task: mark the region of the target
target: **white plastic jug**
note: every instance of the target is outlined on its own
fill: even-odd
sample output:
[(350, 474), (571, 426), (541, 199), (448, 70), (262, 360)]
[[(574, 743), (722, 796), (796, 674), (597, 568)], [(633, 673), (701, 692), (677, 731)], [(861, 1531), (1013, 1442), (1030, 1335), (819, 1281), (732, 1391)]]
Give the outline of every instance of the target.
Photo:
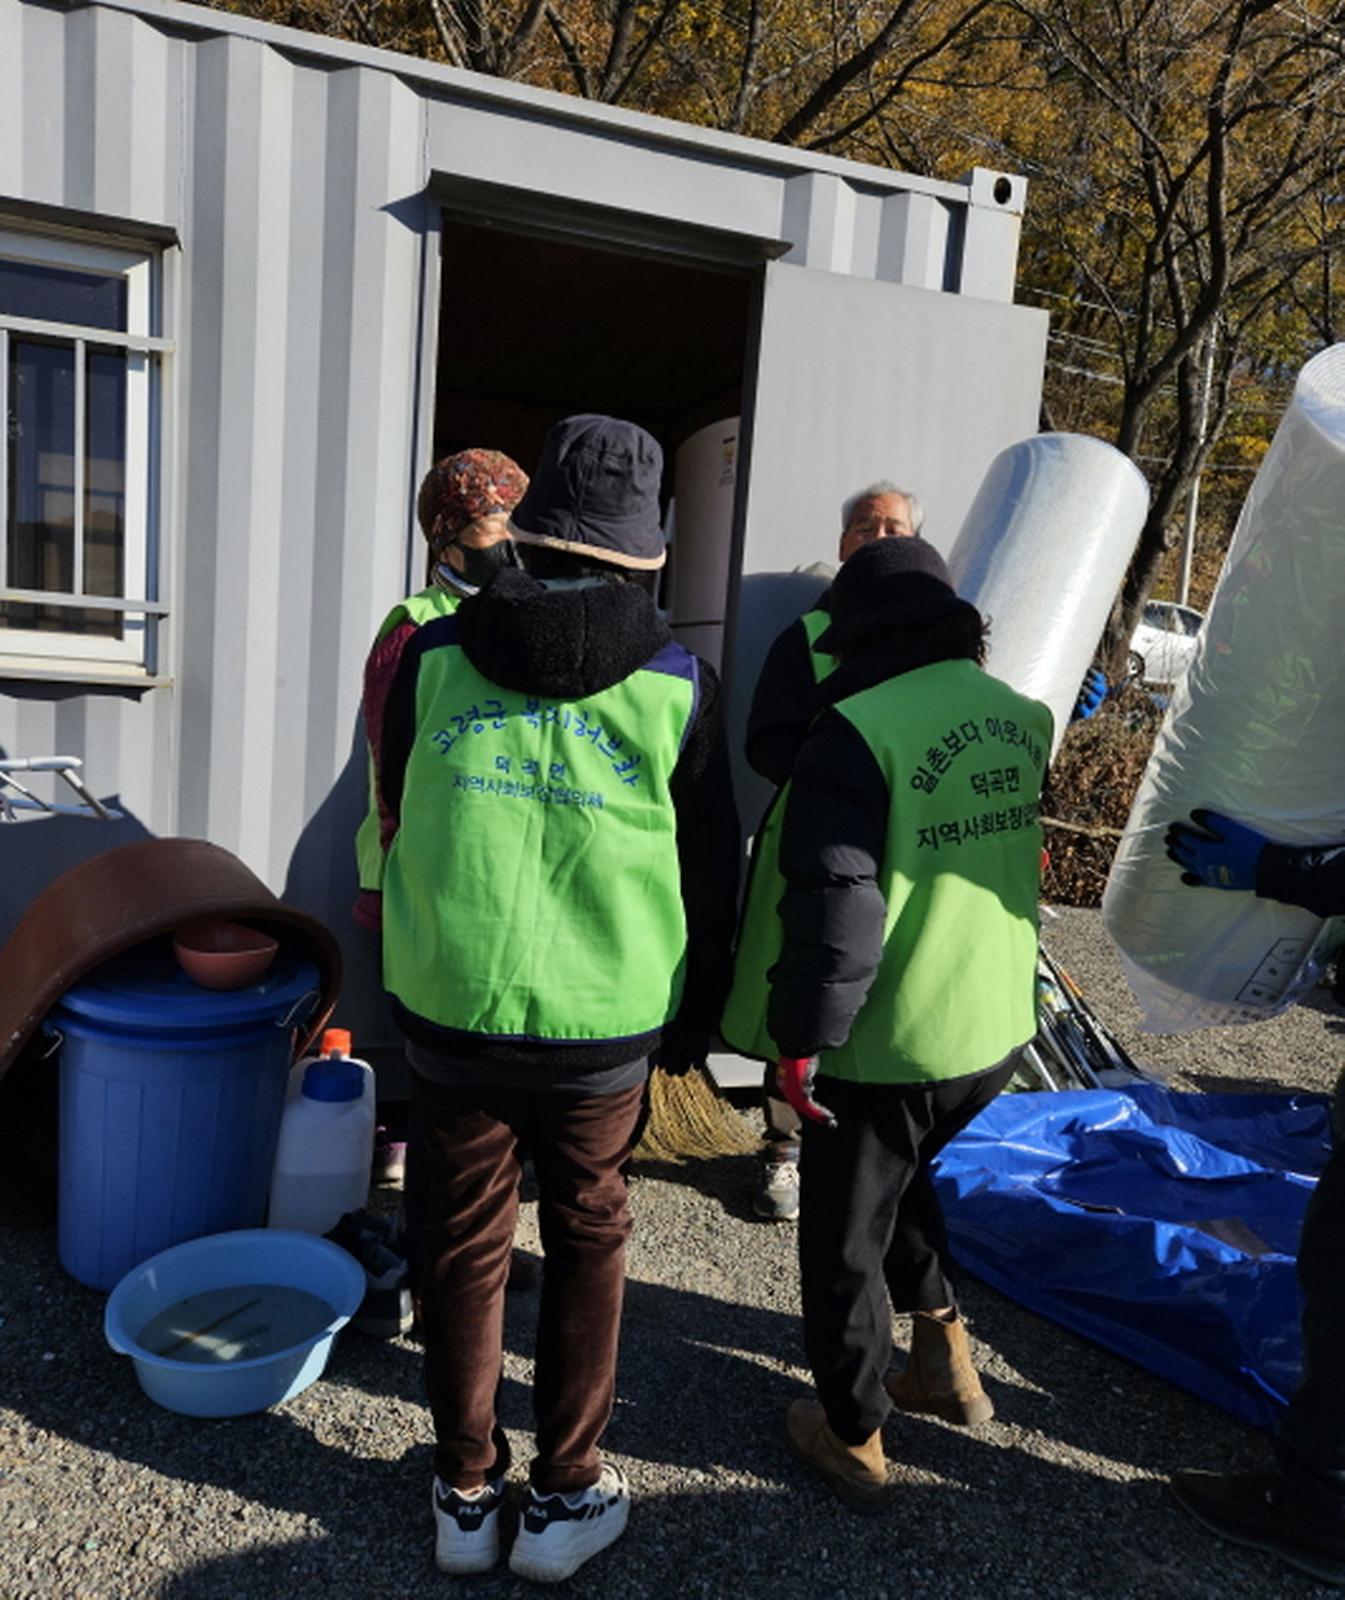
[(376, 1117), (374, 1073), (368, 1064), (350, 1056), (350, 1034), (334, 1029), (325, 1031), (318, 1056), (303, 1059), (291, 1071), (273, 1170), (268, 1225), (324, 1235), (347, 1213), (367, 1205)]

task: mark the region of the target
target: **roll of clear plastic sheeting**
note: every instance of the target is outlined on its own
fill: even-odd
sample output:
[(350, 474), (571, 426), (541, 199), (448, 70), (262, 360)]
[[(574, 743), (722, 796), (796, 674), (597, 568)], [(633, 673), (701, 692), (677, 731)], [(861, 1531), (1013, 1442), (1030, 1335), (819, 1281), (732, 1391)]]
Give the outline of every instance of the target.
[(988, 669), (1018, 691), (1046, 703), (1054, 714), (1056, 747), (1066, 727), (1147, 513), (1149, 487), (1133, 463), (1113, 447), (1087, 435), (1043, 434), (1004, 449), (991, 464), (948, 560), (955, 588), (991, 621)]
[(1191, 664), (1173, 695), (1112, 868), (1103, 900), (1104, 923), (1119, 949), (1148, 1032), (1171, 1033), (1266, 1018), (1285, 1009), (1316, 977), (1333, 928), (1304, 910), (1242, 892), (1187, 886), (1165, 852), (1166, 826), (1202, 806), (1250, 824), (1282, 844), (1309, 844), (1345, 838), (1345, 428), (1345, 344), (1337, 344), (1309, 360), (1243, 507)]

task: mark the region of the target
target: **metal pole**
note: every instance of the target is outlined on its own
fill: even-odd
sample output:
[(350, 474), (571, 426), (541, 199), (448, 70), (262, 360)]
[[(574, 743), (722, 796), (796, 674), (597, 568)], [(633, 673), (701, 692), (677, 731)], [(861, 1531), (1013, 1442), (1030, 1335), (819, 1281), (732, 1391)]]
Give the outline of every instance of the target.
[[(1183, 533), (1178, 602), (1183, 605), (1188, 604), (1195, 539), (1201, 480), (1198, 473), (1188, 495)], [(1213, 324), (1206, 338), (1198, 430), (1199, 445), (1203, 448), (1206, 438), (1217, 332), (1217, 324)]]

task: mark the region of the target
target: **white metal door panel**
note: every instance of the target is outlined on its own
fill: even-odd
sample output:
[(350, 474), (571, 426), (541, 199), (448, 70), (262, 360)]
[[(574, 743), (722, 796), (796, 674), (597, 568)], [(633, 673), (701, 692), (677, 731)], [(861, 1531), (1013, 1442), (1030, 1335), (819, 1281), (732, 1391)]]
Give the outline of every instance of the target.
[[(816, 561), (836, 561), (842, 501), (854, 490), (885, 477), (917, 493), (926, 508), (924, 534), (947, 555), (990, 462), (1003, 448), (1037, 432), (1047, 325), (1044, 311), (773, 262), (766, 267), (750, 424), (740, 579), (729, 620), (731, 737), (740, 752), (747, 705), (765, 649), (788, 620), (795, 589), (777, 576)], [(740, 770), (744, 820), (748, 823), (765, 793)]]

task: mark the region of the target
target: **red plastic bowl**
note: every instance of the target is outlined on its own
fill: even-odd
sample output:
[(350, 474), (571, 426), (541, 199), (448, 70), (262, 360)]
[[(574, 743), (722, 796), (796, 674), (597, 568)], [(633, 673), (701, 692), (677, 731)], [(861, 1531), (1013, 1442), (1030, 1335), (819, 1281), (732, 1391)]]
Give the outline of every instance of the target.
[(179, 964), (193, 981), (203, 987), (219, 990), (243, 988), (257, 982), (269, 968), (279, 949), (276, 939), (246, 925), (216, 918), (206, 918), (182, 924), (174, 931), (174, 949)]

